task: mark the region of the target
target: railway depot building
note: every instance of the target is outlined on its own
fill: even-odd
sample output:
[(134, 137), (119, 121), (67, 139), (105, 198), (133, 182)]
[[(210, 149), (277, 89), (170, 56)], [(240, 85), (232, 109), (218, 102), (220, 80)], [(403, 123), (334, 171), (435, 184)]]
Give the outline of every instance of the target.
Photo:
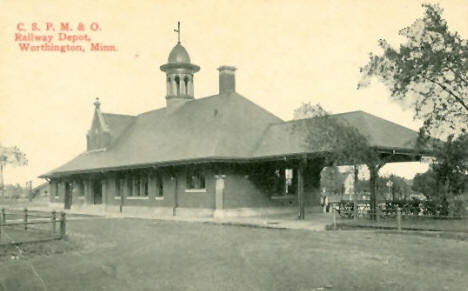
[[(235, 68), (230, 66), (219, 66), (219, 91), (217, 95), (194, 99), (194, 75), (200, 68), (193, 64), (185, 48), (178, 42), (169, 55), (168, 62), (160, 67), (166, 75), (166, 107), (146, 112), (135, 116), (101, 112), (101, 102), (96, 99), (92, 124), (87, 134), (87, 150), (60, 167), (40, 176), (48, 180), (51, 206), (82, 211), (95, 211), (157, 217), (177, 215), (200, 216), (242, 216), (281, 212), (297, 212), (298, 198), (304, 199), (309, 210), (320, 211), (320, 173), (324, 166), (316, 156), (318, 150), (305, 143), (305, 133), (294, 129), (294, 125), (300, 121), (284, 121), (237, 93), (235, 87)], [(417, 136), (417, 132), (361, 111), (356, 111), (332, 116), (356, 127), (382, 155), (395, 157), (393, 161), (414, 160), (413, 146)]]

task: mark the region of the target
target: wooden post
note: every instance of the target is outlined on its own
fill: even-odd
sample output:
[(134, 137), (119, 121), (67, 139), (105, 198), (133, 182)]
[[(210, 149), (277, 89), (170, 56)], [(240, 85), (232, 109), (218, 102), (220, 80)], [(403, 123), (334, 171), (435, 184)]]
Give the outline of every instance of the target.
[(336, 224), (336, 212), (334, 207), (332, 207), (333, 219), (333, 229), (335, 230), (337, 229)]
[(359, 170), (358, 165), (354, 165), (353, 167), (354, 169), (353, 191), (354, 213), (354, 220), (357, 220), (359, 214), (358, 207), (359, 209), (358, 202), (358, 193), (357, 188), (359, 180)]
[(177, 212), (178, 204), (178, 185), (177, 172), (175, 172), (173, 173), (174, 185), (174, 201), (173, 216), (176, 216)]
[(28, 227), (28, 212), (27, 208), (24, 208), (24, 230), (27, 231)]
[(298, 197), (299, 207), (299, 217), (297, 217), (301, 220), (305, 220), (305, 205), (304, 192), (303, 173), (303, 165), (302, 161), (301, 161), (297, 170), (298, 175), (297, 186)]
[(61, 212), (60, 229), (60, 234), (62, 238), (66, 235), (66, 216), (65, 212)]
[(376, 222), (379, 223), (380, 221), (380, 214), (379, 207), (377, 202), (376, 200), (375, 206), (376, 204), (375, 208), (375, 212)]
[(0, 242), (1, 240), (2, 233), (3, 227), (3, 220), (1, 214), (0, 217)]
[(56, 232), (56, 212), (54, 209), (51, 214), (51, 219), (52, 229), (52, 233), (55, 234)]
[(400, 207), (397, 207), (397, 228), (398, 232), (401, 232), (401, 211)]

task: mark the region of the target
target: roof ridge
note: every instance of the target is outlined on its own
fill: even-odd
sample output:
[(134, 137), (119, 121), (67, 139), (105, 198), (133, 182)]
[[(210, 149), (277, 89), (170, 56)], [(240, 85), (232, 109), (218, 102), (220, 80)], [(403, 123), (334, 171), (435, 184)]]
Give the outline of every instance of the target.
[(117, 136), (108, 147), (107, 150), (109, 150), (113, 148), (117, 145), (119, 144), (119, 142), (124, 135), (133, 127), (136, 123), (137, 118), (133, 118), (131, 121), (120, 134), (120, 135)]
[(268, 110), (262, 107), (256, 103), (245, 97), (236, 92), (231, 92), (233, 93), (229, 94), (230, 96), (234, 95), (241, 98), (242, 99), (247, 102), (250, 103), (264, 111), (268, 114), (275, 118), (281, 120), (277, 122), (284, 122), (284, 120), (283, 120), (279, 117)]
[[(306, 120), (311, 119), (316, 117), (306, 117), (304, 118), (296, 119), (292, 119), (281, 122), (279, 122), (273, 123), (277, 125), (279, 124), (283, 124), (297, 122)], [(353, 114), (351, 113), (356, 113), (360, 112), (370, 114), (362, 110), (355, 110), (353, 111), (345, 112), (333, 114), (329, 114), (330, 117), (334, 117), (342, 115)], [(372, 115), (371, 113), (370, 115)]]
[(416, 130), (412, 129), (397, 123), (390, 120), (385, 119), (381, 117), (375, 115), (364, 111), (361, 111), (364, 113), (378, 119), (392, 124), (404, 129), (410, 130), (416, 132), (417, 132)]
[(111, 115), (115, 116), (128, 117), (136, 117), (135, 115), (123, 114), (112, 113), (108, 113), (102, 112), (103, 115)]
[(249, 157), (253, 156), (253, 155), (255, 152), (257, 150), (264, 139), (265, 136), (268, 131), (273, 125), (278, 124), (276, 123), (269, 123), (265, 128), (257, 141), (254, 145), (252, 150), (251, 151), (248, 155)]
[[(191, 100), (184, 104), (184, 105), (188, 103), (189, 102), (194, 102), (203, 101), (209, 98), (211, 98), (216, 97), (221, 95), (219, 94), (215, 94), (217, 95), (212, 95), (204, 97), (196, 98), (192, 100)], [(142, 116), (140, 115), (151, 113), (156, 111), (163, 110), (167, 109), (167, 105), (166, 107), (162, 107), (154, 109), (147, 111), (145, 111), (139, 114), (135, 115), (135, 117)]]

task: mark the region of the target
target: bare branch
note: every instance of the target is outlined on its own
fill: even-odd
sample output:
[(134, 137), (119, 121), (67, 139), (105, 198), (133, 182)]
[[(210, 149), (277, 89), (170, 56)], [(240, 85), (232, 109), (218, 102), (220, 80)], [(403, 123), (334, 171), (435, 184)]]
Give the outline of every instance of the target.
[(423, 78), (437, 85), (442, 89), (448, 93), (453, 97), (454, 97), (456, 101), (462, 105), (467, 112), (468, 110), (468, 105), (458, 96), (454, 93), (446, 86), (436, 81), (429, 78), (423, 76)]

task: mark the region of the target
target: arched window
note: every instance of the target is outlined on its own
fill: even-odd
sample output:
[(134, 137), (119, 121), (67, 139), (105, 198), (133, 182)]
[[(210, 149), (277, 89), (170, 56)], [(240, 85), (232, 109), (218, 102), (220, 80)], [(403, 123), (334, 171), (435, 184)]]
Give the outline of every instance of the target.
[(189, 78), (187, 76), (184, 78), (185, 88), (184, 86), (185, 90), (185, 95), (189, 95), (188, 85), (189, 81)]
[(171, 79), (169, 76), (167, 79), (167, 93), (168, 97), (170, 95), (172, 95), (172, 88)]
[(176, 91), (177, 89), (176, 95), (179, 96), (180, 96), (180, 80), (179, 76), (177, 76), (175, 77), (176, 87)]

